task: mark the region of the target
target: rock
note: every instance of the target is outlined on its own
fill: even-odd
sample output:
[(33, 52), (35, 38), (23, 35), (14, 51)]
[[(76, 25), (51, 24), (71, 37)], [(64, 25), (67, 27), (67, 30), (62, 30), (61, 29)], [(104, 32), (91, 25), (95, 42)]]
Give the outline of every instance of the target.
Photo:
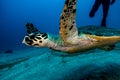
[(119, 65), (115, 63), (113, 63), (107, 64), (109, 63), (105, 64), (104, 66), (92, 65), (88, 65), (78, 68), (77, 68), (72, 72), (74, 73), (69, 73), (67, 77), (66, 75), (64, 80), (119, 80), (120, 78), (120, 71), (119, 73), (120, 69), (120, 65)]
[(13, 53), (13, 50), (6, 50), (5, 53), (9, 54)]

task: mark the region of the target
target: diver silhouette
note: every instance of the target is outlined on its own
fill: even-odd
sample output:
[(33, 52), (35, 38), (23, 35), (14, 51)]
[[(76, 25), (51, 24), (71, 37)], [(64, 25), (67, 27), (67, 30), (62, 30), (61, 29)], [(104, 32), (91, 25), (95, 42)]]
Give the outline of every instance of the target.
[(103, 16), (101, 24), (102, 27), (106, 27), (106, 19), (108, 14), (109, 6), (113, 4), (115, 1), (116, 0), (109, 1), (111, 0), (96, 0), (89, 14), (90, 17), (94, 17), (96, 11), (97, 11), (101, 4), (102, 4), (103, 10)]

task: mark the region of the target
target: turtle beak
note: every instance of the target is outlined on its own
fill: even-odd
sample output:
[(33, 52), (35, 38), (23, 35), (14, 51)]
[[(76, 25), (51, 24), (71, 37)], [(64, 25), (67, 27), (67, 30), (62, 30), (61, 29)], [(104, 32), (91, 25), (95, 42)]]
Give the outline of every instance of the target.
[(27, 36), (25, 36), (22, 42), (23, 45), (25, 42), (25, 37)]

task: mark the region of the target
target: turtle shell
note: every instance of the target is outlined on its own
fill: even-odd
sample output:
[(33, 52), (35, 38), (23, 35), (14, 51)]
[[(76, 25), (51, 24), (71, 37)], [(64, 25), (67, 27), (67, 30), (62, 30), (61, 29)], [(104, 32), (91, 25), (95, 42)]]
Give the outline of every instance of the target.
[(99, 26), (89, 25), (91, 26), (86, 26), (78, 28), (78, 32), (79, 34), (83, 33), (88, 34), (100, 36), (120, 36), (120, 30), (112, 28), (110, 28)]

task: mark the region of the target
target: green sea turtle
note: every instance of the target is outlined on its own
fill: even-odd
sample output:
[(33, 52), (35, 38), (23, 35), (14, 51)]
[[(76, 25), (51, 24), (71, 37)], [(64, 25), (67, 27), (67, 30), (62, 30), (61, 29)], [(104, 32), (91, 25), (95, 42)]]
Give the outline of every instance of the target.
[(76, 4), (77, 0), (66, 0), (65, 3), (64, 8), (61, 15), (60, 20), (60, 28), (59, 32), (60, 36), (53, 36), (47, 33), (41, 33), (37, 28), (36, 29), (32, 23), (28, 23), (26, 24), (27, 32), (28, 34), (24, 37), (23, 42), (25, 44), (29, 46), (43, 47), (47, 47), (54, 50), (66, 52), (70, 53), (79, 52), (87, 51), (93, 49), (99, 48), (100, 49), (105, 49), (105, 50), (110, 47), (116, 43), (120, 42), (120, 36), (97, 36), (88, 34), (80, 33), (77, 28), (76, 25)]

